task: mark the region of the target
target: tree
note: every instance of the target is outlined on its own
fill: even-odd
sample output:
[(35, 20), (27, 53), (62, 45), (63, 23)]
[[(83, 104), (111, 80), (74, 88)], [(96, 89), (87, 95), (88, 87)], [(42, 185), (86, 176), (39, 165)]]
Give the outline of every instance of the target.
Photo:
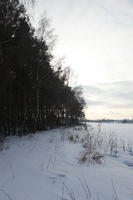
[(49, 20), (45, 17), (41, 19), (38, 31), (39, 35), (35, 34), (35, 31), (31, 24), (25, 8), (24, 4), (18, 0), (1, 0), (0, 5), (0, 78), (0, 133), (1, 137), (9, 135), (14, 135), (18, 134), (21, 136), (30, 132), (34, 132), (37, 130), (43, 130), (49, 127), (53, 128), (62, 125), (75, 123), (83, 114), (84, 101), (81, 96), (80, 88), (72, 88), (69, 84), (69, 77), (71, 73), (69, 73), (69, 68), (62, 69), (60, 64), (56, 69), (51, 62), (53, 58), (51, 48), (51, 44), (53, 44), (53, 35), (52, 30), (48, 24)]

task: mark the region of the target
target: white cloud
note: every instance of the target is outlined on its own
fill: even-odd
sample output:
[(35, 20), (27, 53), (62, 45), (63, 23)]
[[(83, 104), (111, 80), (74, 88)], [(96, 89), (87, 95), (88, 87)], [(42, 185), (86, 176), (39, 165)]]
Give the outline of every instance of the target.
[(84, 86), (84, 96), (86, 100), (87, 105), (86, 114), (89, 118), (91, 116), (94, 118), (98, 118), (98, 116), (104, 118), (129, 118), (133, 118), (133, 82), (128, 82), (123, 81), (119, 82), (114, 82), (98, 84), (91, 86), (92, 85)]

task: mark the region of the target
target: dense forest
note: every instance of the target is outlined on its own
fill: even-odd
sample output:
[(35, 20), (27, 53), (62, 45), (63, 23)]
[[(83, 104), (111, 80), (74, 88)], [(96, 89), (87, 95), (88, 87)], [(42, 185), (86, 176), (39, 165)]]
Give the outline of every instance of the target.
[(83, 110), (85, 103), (82, 97), (81, 92), (79, 87), (72, 88), (68, 83), (68, 77), (67, 70), (63, 70), (62, 66), (58, 65), (58, 67), (53, 66), (51, 62), (54, 57), (50, 51), (50, 47), (47, 42), (44, 34), (45, 30), (43, 26), (44, 24), (40, 28), (40, 34), (35, 34), (36, 32), (31, 23), (24, 4), (18, 0), (1, 0), (0, 3), (0, 133), (1, 139), (9, 135), (19, 135), (21, 136), (30, 132), (34, 132), (37, 130), (44, 130), (48, 128), (52, 128), (64, 125), (69, 125), (77, 123), (80, 118), (84, 116)]

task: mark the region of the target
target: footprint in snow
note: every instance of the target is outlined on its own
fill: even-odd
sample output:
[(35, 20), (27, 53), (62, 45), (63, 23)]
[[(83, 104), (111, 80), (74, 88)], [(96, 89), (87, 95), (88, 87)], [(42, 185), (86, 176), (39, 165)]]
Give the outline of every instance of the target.
[(58, 173), (57, 175), (62, 178), (65, 178), (66, 176), (67, 175), (63, 174)]
[(55, 183), (57, 182), (57, 178), (52, 176), (49, 176), (49, 180), (50, 178), (54, 184)]
[(128, 155), (133, 156), (133, 152), (129, 152), (131, 153)]
[(123, 161), (128, 167), (133, 167), (133, 161), (130, 161), (127, 160)]

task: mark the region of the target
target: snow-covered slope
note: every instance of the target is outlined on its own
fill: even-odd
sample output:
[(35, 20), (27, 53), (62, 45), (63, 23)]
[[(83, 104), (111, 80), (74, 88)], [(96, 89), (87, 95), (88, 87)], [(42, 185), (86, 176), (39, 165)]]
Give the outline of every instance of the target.
[[(21, 138), (17, 137), (13, 137), (7, 138), (4, 150), (0, 152), (0, 200), (88, 200), (114, 200), (112, 199), (128, 200), (133, 199), (132, 192), (133, 194), (133, 171), (132, 167), (133, 159), (131, 152), (127, 151), (120, 151), (116, 157), (108, 153), (105, 154), (101, 164), (90, 164), (86, 162), (79, 162), (80, 153), (83, 151), (83, 146), (80, 139), (88, 132), (96, 133), (100, 129), (95, 124), (88, 127), (87, 132), (83, 127), (75, 128), (67, 128), (69, 129), (62, 128), (38, 133), (33, 135), (25, 136)], [(74, 140), (69, 136), (73, 135), (77, 138)], [(91, 128), (94, 126), (94, 129)]]

